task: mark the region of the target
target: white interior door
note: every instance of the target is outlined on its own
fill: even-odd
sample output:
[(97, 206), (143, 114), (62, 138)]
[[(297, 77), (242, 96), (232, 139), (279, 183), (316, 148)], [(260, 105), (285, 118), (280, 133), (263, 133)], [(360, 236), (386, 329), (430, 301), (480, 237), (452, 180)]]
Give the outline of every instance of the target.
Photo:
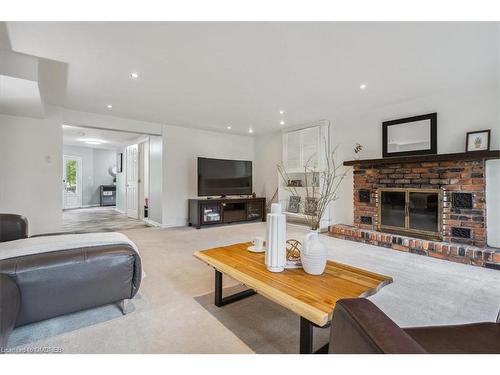
[(82, 206), (82, 160), (80, 157), (65, 155), (63, 157), (63, 209), (77, 208)]
[(139, 199), (139, 191), (138, 187), (139, 179), (139, 152), (138, 145), (127, 146), (126, 153), (126, 198), (127, 216), (133, 218), (139, 218), (139, 207), (138, 203)]

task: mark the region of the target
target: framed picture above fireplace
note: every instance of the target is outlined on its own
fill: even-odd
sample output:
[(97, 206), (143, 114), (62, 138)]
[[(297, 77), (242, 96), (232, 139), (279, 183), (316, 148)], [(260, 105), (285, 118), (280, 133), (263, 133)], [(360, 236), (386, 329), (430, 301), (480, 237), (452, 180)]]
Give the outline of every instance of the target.
[(480, 131), (467, 132), (466, 137), (466, 152), (483, 151), (488, 151), (490, 148), (490, 136), (491, 130), (483, 130)]
[(437, 154), (437, 112), (428, 114), (404, 118), (382, 122), (383, 157), (410, 156), (414, 155)]

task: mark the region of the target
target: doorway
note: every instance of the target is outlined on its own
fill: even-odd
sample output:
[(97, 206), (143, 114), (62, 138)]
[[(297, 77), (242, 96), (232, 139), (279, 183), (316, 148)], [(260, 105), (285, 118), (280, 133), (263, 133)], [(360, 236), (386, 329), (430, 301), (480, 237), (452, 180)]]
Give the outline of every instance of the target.
[[(63, 231), (74, 232), (87, 232), (116, 231), (156, 225), (156, 221), (151, 224), (147, 215), (150, 204), (149, 162), (150, 138), (155, 136), (143, 134), (104, 129), (65, 125), (63, 127), (63, 214)], [(154, 189), (162, 189), (156, 178), (153, 185)], [(155, 204), (161, 209), (161, 201), (154, 200)]]
[(77, 156), (63, 155), (63, 209), (78, 208), (82, 206), (82, 158)]

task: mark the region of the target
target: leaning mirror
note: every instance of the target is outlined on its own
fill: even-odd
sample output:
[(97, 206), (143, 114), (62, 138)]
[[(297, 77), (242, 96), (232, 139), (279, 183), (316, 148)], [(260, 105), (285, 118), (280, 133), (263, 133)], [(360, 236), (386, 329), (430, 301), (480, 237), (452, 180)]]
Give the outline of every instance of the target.
[(404, 156), (431, 154), (437, 154), (437, 113), (428, 114), (383, 122), (383, 157)]

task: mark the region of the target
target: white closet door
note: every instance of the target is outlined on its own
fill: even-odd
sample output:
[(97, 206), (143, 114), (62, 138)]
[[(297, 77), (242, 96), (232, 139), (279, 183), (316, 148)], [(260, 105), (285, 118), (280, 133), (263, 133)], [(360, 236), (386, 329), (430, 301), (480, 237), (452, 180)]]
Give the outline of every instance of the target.
[(139, 166), (138, 145), (127, 146), (126, 153), (126, 196), (127, 212), (127, 216), (133, 218), (139, 218), (139, 211), (138, 202), (139, 196), (138, 183), (139, 177), (138, 170)]

